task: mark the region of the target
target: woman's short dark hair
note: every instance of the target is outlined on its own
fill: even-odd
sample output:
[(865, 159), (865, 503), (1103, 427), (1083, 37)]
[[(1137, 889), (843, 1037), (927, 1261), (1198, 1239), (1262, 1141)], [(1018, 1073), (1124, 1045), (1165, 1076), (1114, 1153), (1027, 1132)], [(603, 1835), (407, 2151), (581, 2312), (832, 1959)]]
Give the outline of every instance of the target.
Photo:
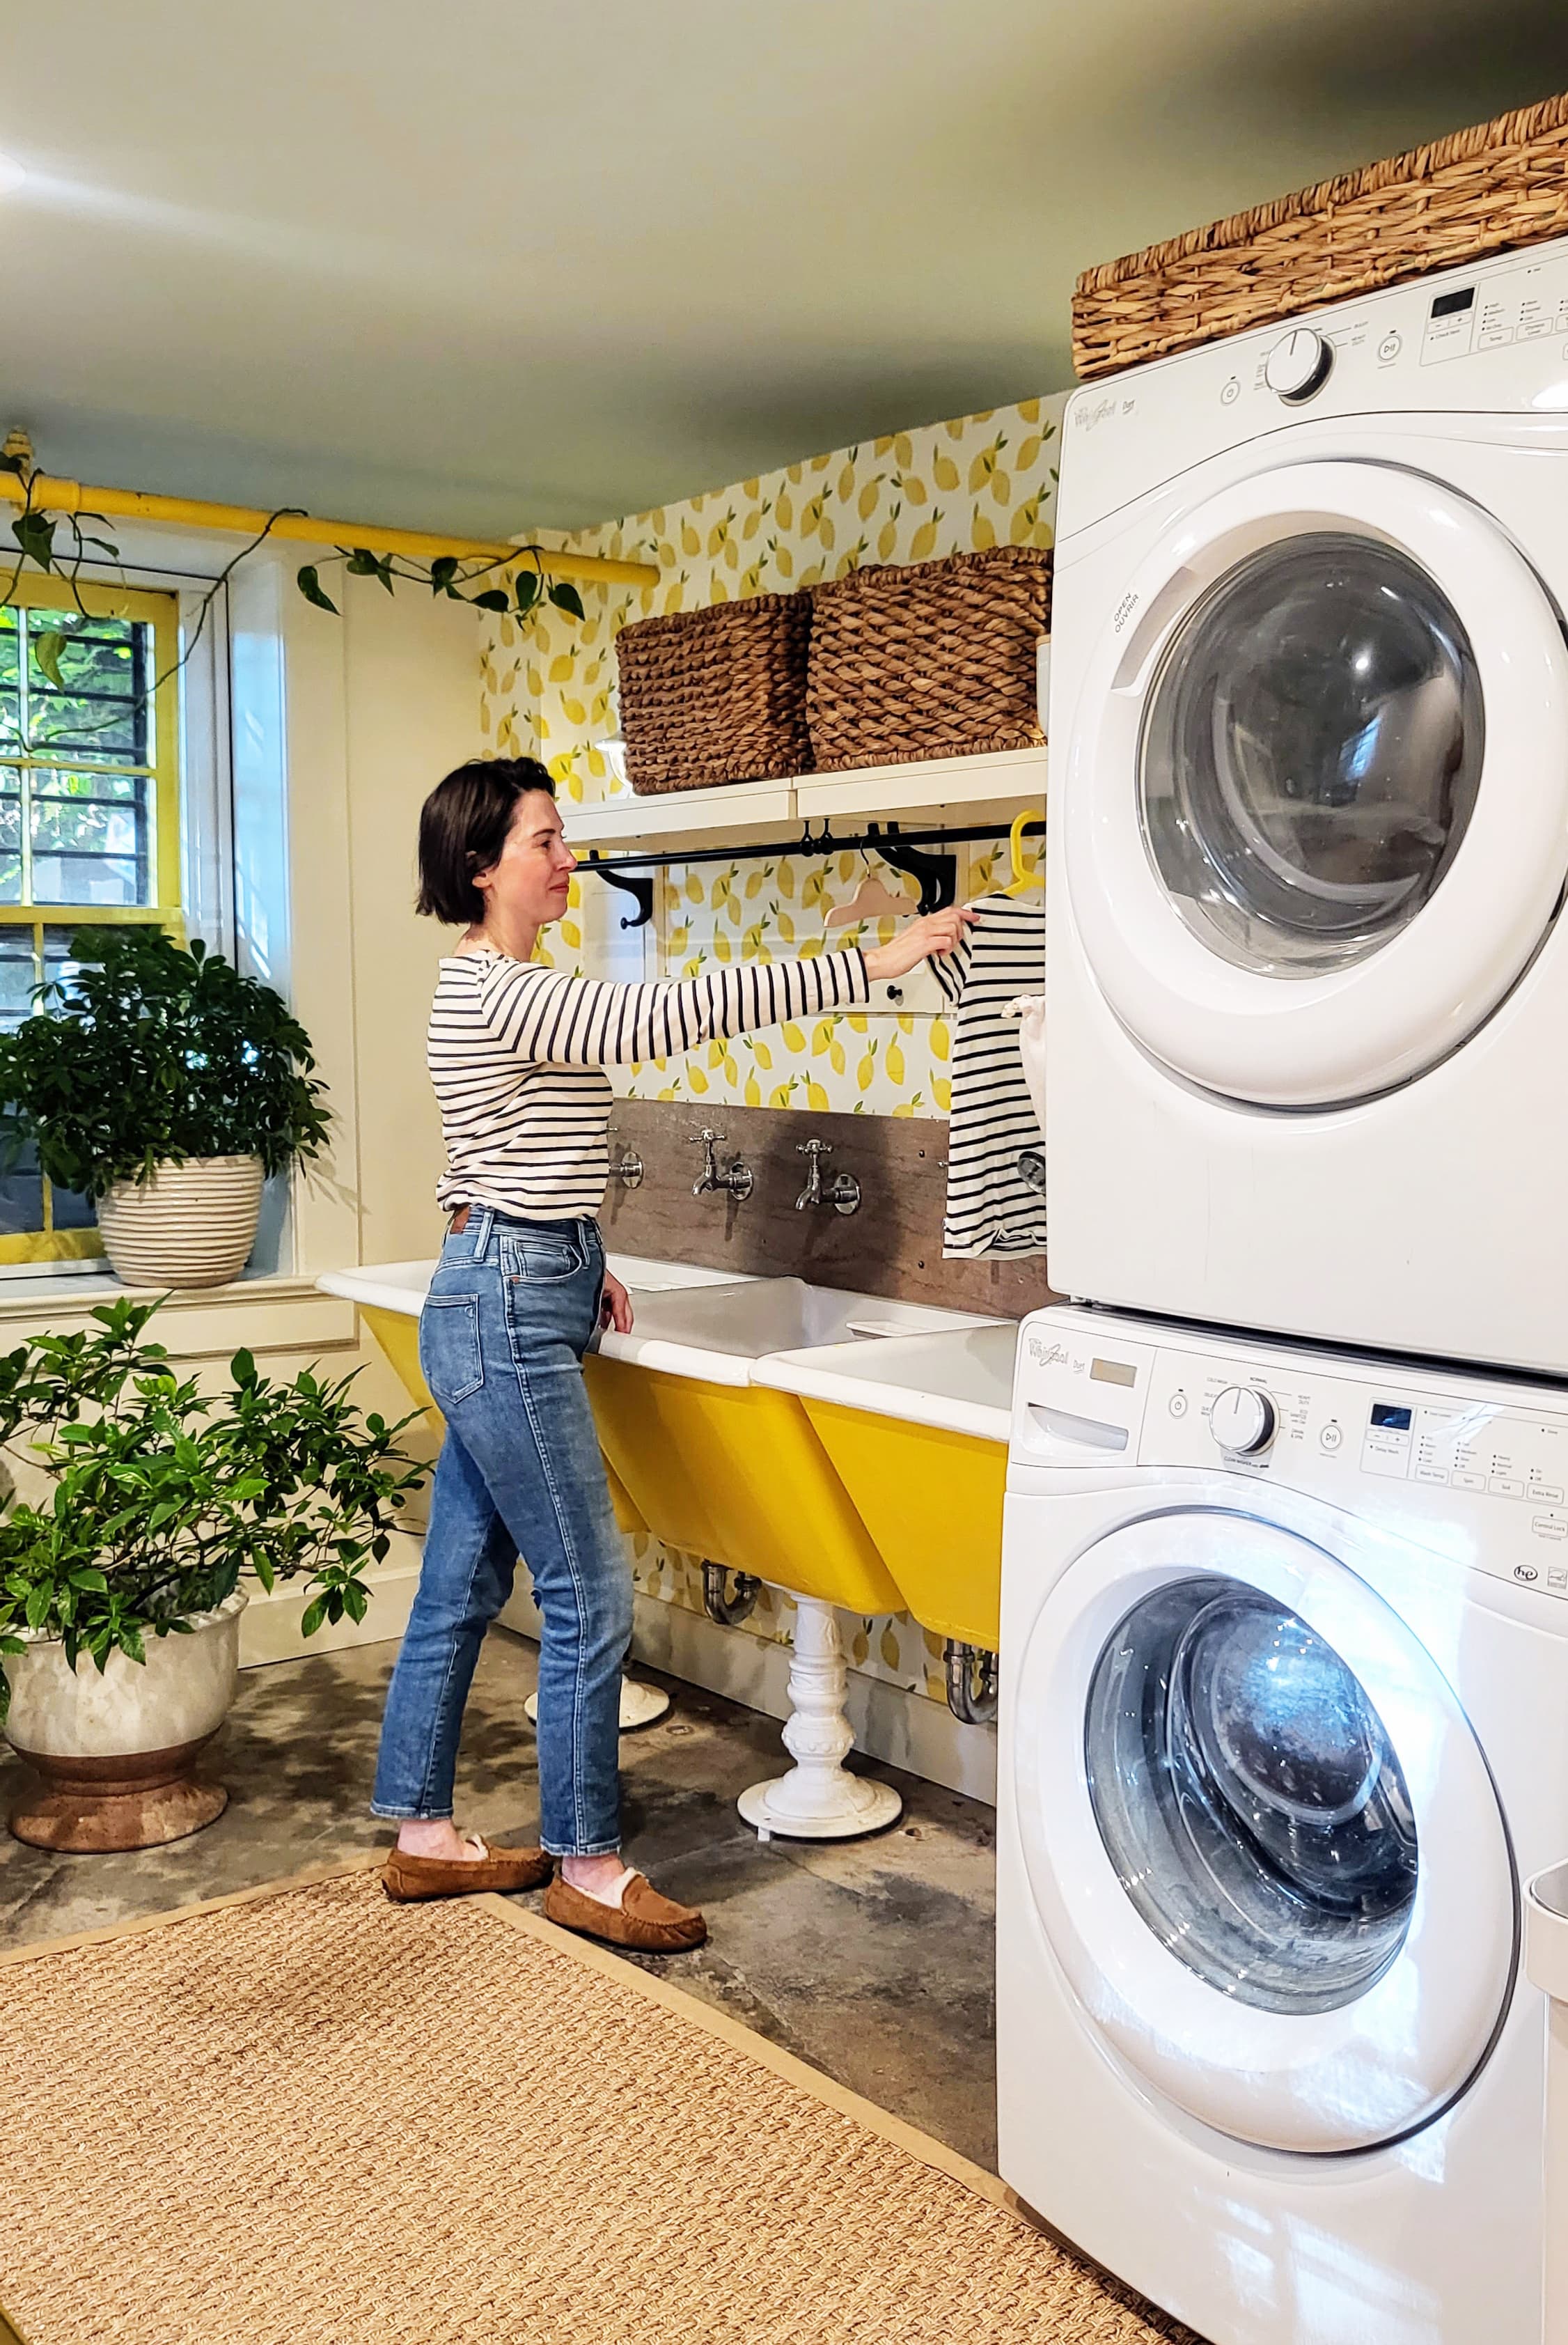
[(499, 860), (521, 797), (534, 790), (554, 797), (554, 782), (544, 766), (533, 758), (488, 759), (474, 757), (450, 773), (427, 797), (420, 811), (418, 852), (420, 884), (415, 910), (453, 927), (480, 925), (486, 915), (483, 895), (473, 885), (473, 874), (489, 869)]

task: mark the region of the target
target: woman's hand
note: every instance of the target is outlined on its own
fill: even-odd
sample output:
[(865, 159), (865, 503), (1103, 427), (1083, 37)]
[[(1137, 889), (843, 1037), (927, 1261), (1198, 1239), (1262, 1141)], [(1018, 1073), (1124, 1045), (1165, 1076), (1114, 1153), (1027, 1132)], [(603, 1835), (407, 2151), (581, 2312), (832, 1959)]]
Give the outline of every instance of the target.
[(956, 907), (914, 919), (887, 944), (866, 949), (865, 959), (868, 976), (874, 983), (897, 979), (908, 973), (919, 961), (931, 957), (943, 957), (955, 950), (978, 915), (967, 907)]
[(623, 1335), (632, 1332), (633, 1315), (628, 1290), (616, 1277), (607, 1272), (604, 1275), (600, 1315), (600, 1325)]

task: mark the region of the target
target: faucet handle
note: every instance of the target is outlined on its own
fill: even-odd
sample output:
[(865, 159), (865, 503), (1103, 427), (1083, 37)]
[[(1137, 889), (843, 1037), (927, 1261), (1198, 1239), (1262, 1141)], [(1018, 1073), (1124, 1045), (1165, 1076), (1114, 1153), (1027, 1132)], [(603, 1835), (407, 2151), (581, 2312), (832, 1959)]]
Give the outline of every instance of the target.
[(830, 1154), (834, 1152), (832, 1144), (814, 1138), (796, 1144), (797, 1152), (817, 1158)]
[(706, 1145), (725, 1142), (727, 1135), (723, 1132), (704, 1128), (699, 1132), (687, 1135), (687, 1144)]

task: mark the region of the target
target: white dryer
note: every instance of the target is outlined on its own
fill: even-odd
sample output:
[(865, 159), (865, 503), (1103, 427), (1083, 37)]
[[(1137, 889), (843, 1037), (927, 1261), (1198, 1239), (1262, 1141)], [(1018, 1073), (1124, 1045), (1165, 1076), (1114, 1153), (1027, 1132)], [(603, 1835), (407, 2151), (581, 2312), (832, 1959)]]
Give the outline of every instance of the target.
[(1540, 2345), (1543, 1999), (1520, 1972), (1520, 1879), (1568, 1852), (1568, 1389), (1401, 1365), (1062, 1306), (1027, 1319), (1020, 1341), (1004, 1537), (998, 1844), (999, 2164), (1004, 2178), (1067, 2239), (1219, 2345)]
[(1202, 1320), (1559, 1373), (1568, 1370), (1568, 936), (1560, 919), (1568, 866), (1568, 244), (1405, 286), (1142, 368), (1074, 395), (1065, 418), (1052, 659), (1047, 1082), (1053, 1285), (1077, 1297)]

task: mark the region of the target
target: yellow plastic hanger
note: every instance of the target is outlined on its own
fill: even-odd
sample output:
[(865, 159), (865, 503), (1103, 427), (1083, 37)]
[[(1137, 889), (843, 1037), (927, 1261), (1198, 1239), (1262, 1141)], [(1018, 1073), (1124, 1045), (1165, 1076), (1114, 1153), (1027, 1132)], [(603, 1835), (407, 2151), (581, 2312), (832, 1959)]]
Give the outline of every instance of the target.
[(1023, 830), (1029, 822), (1045, 822), (1044, 810), (1025, 809), (1016, 817), (1010, 827), (1008, 847), (1012, 873), (1011, 882), (1001, 892), (1007, 897), (1015, 897), (1044, 887), (1043, 868), (1031, 872), (1025, 868), (1023, 845)]

